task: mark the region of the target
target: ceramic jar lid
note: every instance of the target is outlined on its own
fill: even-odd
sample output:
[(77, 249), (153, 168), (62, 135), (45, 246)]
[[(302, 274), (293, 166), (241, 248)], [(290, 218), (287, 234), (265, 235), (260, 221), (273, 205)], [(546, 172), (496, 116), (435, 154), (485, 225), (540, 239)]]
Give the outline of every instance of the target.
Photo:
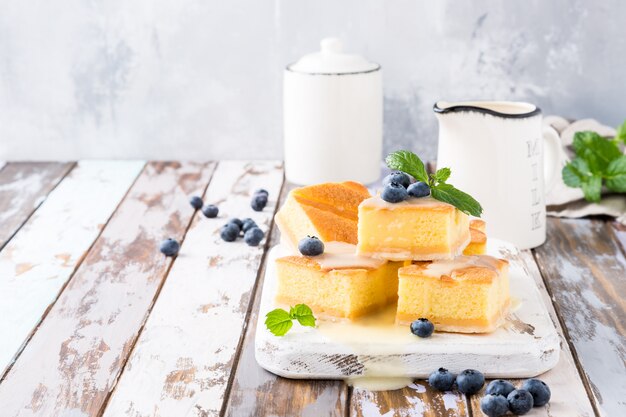
[(320, 43), (320, 51), (305, 55), (296, 62), (288, 66), (287, 70), (295, 72), (311, 74), (331, 75), (336, 74), (348, 74), (370, 72), (380, 69), (380, 65), (369, 61), (358, 55), (349, 54), (343, 53), (343, 46), (340, 40), (335, 38), (325, 38)]

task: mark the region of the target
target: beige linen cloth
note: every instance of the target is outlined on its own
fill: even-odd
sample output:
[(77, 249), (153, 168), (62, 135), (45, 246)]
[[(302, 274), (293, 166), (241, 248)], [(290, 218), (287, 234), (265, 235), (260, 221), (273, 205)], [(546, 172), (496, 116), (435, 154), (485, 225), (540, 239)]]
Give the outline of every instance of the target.
[[(591, 215), (607, 215), (613, 217), (622, 224), (626, 225), (626, 194), (609, 194), (607, 190), (603, 188), (603, 195), (600, 203), (591, 203), (584, 200), (582, 191), (578, 188), (570, 188), (564, 184), (559, 173), (559, 178), (554, 186), (546, 195), (547, 215), (557, 217), (578, 218)], [(615, 129), (604, 125), (593, 119), (583, 119), (571, 122), (561, 116), (546, 116), (543, 120), (544, 125), (551, 126), (559, 133), (562, 143), (560, 159), (562, 166), (574, 156), (572, 145), (574, 134), (579, 131), (589, 130), (594, 131), (605, 137), (614, 137), (616, 133)]]

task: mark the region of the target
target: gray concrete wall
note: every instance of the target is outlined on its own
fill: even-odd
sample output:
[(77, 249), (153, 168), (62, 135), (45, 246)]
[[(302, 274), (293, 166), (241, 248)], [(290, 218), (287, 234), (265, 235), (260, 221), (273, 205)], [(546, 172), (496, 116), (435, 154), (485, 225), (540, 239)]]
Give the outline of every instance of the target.
[(385, 71), (385, 149), (408, 148), (418, 151), (425, 158), (435, 158), (437, 129), (431, 108), (434, 100), (491, 99), (527, 100), (537, 104), (547, 112), (574, 118), (593, 117), (615, 126), (626, 117), (626, 2), (618, 0), (439, 1), (325, 0), (292, 1), (239, 0), (219, 1), (192, 0), (10, 1), (0, 1), (0, 159), (136, 158), (179, 159), (242, 158), (280, 158), (282, 154), (281, 131), (281, 72), (284, 65), (317, 48), (319, 39), (332, 34), (343, 39), (348, 48), (382, 64)]

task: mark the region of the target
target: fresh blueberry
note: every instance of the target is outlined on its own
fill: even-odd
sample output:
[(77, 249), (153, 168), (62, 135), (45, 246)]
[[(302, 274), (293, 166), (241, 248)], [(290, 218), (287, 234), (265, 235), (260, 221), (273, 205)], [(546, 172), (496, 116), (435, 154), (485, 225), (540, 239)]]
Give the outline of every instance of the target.
[(385, 186), (393, 182), (401, 185), (405, 188), (409, 187), (411, 180), (409, 176), (403, 172), (397, 171), (391, 173), (384, 178), (382, 183), (384, 187)]
[(423, 338), (426, 338), (431, 336), (434, 330), (434, 326), (432, 322), (425, 318), (420, 318), (412, 322), (410, 326), (411, 330), (413, 334)]
[(485, 393), (493, 395), (501, 395), (507, 397), (509, 393), (516, 389), (513, 384), (509, 382), (504, 380), (498, 379), (499, 380), (494, 380), (489, 383), (486, 389)]
[(523, 415), (529, 412), (533, 408), (534, 402), (533, 397), (530, 392), (524, 389), (518, 389), (520, 390), (515, 390), (509, 393), (507, 397), (509, 408), (511, 412), (517, 415)]
[(251, 201), (251, 206), (254, 211), (262, 211), (265, 207), (266, 206), (268, 201), (268, 197), (266, 194), (260, 193), (258, 194), (254, 194)]
[(398, 203), (407, 199), (408, 198), (407, 189), (400, 184), (393, 182), (391, 182), (384, 187), (381, 193), (381, 198), (385, 201), (392, 203)]
[(176, 256), (178, 253), (180, 248), (180, 244), (175, 240), (170, 238), (167, 239), (162, 241), (160, 245), (160, 250), (164, 255), (169, 256)]
[(314, 236), (308, 236), (299, 242), (298, 248), (301, 254), (305, 256), (316, 256), (321, 255), (324, 251), (324, 245), (322, 241), (318, 238)]
[(418, 198), (428, 196), (430, 193), (430, 187), (424, 182), (419, 181), (417, 182), (412, 184), (408, 187), (407, 192), (409, 196)]
[(242, 220), (242, 228), (241, 228), (244, 233), (253, 227), (257, 227), (257, 224), (252, 219), (248, 218)]
[(214, 218), (218, 216), (219, 210), (217, 206), (210, 204), (202, 208), (202, 213), (208, 218)]
[(264, 232), (259, 228), (255, 226), (246, 231), (244, 234), (244, 241), (250, 246), (258, 246), (264, 236)]
[(499, 395), (488, 394), (483, 397), (480, 402), (480, 406), (483, 413), (489, 417), (499, 417), (505, 415), (509, 410), (509, 404), (506, 397)]
[(192, 196), (189, 201), (192, 207), (197, 210), (201, 209), (203, 205), (203, 201), (201, 197), (197, 196)]
[(269, 194), (267, 190), (263, 189), (259, 189), (255, 191), (254, 194), (264, 194), (265, 196), (269, 196)]
[(549, 402), (551, 396), (551, 392), (549, 386), (542, 381), (538, 379), (528, 379), (523, 382), (521, 389), (529, 391), (532, 396), (534, 401), (534, 407), (543, 406)]
[(223, 240), (227, 242), (231, 242), (236, 240), (239, 235), (240, 231), (239, 226), (235, 223), (227, 223), (222, 229), (220, 235)]
[(457, 376), (456, 381), (458, 389), (461, 393), (468, 395), (474, 394), (480, 391), (484, 384), (485, 380), (484, 376), (481, 372), (472, 369), (468, 369), (463, 371)]
[(455, 375), (451, 373), (451, 372), (444, 368), (439, 368), (438, 370), (433, 372), (429, 375), (428, 382), (431, 387), (440, 391), (447, 391), (451, 390), (454, 384), (455, 380)]
[(229, 220), (227, 224), (235, 224), (238, 228), (240, 231), (243, 227), (243, 221), (237, 218), (233, 218)]

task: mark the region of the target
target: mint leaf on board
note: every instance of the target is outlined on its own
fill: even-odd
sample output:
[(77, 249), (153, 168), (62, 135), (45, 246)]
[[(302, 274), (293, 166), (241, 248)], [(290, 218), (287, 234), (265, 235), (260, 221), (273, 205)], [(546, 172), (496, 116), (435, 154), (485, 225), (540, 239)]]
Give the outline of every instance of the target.
[(573, 147), (578, 157), (585, 159), (592, 173), (602, 175), (605, 171), (612, 160), (618, 157), (622, 154), (617, 144), (611, 140), (607, 140), (595, 132), (587, 131), (575, 132), (573, 143)]
[(562, 170), (562, 177), (565, 184), (570, 187), (575, 188), (581, 187), (582, 183), (589, 177), (592, 175), (592, 174), (586, 162), (582, 158), (578, 157), (573, 160), (565, 165)]
[(450, 176), (451, 172), (450, 168), (444, 167), (445, 168), (438, 169), (432, 177), (437, 184), (438, 182), (445, 183)]
[(401, 150), (402, 151), (397, 151), (390, 154), (386, 157), (386, 164), (390, 169), (404, 172), (410, 175), (417, 180), (428, 183), (428, 175), (425, 166), (418, 156), (409, 151)]
[(608, 165), (605, 178), (606, 178), (606, 187), (612, 191), (622, 193), (626, 192), (626, 155), (623, 155), (615, 159)]
[(297, 319), (300, 324), (304, 326), (315, 327), (316, 320), (311, 309), (307, 305), (303, 304), (299, 304), (290, 308), (289, 316), (290, 315), (292, 319)]
[(587, 181), (582, 183), (581, 186), (584, 196), (586, 200), (592, 202), (596, 202), (600, 201), (601, 195), (602, 181), (602, 177), (596, 174), (587, 179)]
[(451, 204), (463, 212), (473, 216), (480, 217), (483, 210), (480, 204), (471, 196), (457, 189), (451, 184), (441, 183), (431, 188), (431, 194), (433, 198)]
[(288, 312), (283, 309), (278, 308), (267, 313), (265, 323), (268, 330), (273, 334), (277, 336), (283, 336), (290, 330), (293, 325), (292, 318)]
[(267, 313), (265, 323), (267, 329), (276, 336), (283, 336), (293, 327), (293, 320), (297, 320), (303, 326), (315, 327), (316, 320), (311, 309), (306, 304), (300, 304), (291, 307), (289, 312), (283, 309), (278, 308)]

